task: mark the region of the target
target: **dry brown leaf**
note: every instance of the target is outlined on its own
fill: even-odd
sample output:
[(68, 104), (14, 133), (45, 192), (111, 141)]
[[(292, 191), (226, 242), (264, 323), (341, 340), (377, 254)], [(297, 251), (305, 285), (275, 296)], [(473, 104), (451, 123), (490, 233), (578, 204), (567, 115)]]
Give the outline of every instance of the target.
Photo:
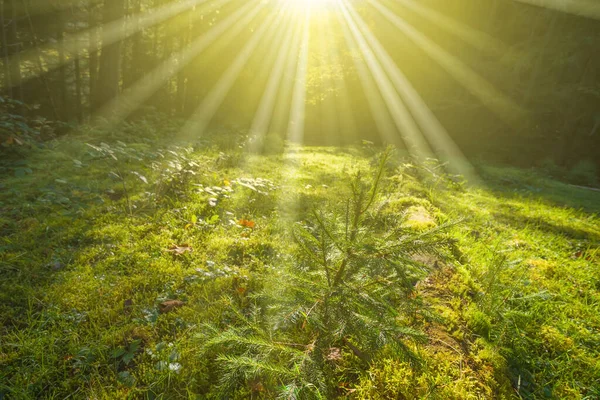
[(167, 313), (185, 305), (185, 302), (184, 302), (180, 300), (167, 300), (159, 304), (159, 309), (160, 313)]
[(182, 255), (188, 252), (192, 252), (192, 247), (187, 244), (182, 244), (184, 245), (174, 245), (170, 246), (168, 250), (166, 251), (174, 253), (176, 255)]
[(247, 228), (254, 229), (256, 224), (255, 223), (255, 222), (251, 220), (241, 219), (238, 223), (242, 226)]

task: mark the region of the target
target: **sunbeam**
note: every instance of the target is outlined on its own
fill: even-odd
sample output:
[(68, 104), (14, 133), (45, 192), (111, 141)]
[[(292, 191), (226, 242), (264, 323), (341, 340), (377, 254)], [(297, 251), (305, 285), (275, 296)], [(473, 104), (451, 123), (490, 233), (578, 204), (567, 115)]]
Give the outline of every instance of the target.
[(447, 163), (450, 170), (457, 174), (460, 174), (468, 178), (470, 182), (475, 183), (477, 179), (474, 169), (448, 134), (445, 129), (414, 88), (380, 43), (370, 31), (367, 25), (353, 9), (349, 9), (366, 40), (381, 64), (394, 86), (420, 127), (428, 142), (435, 151), (436, 156)]
[(443, 68), (455, 79), (467, 89), (492, 111), (506, 122), (513, 125), (525, 119), (525, 115), (522, 109), (512, 100), (497, 89), (490, 83), (470, 68), (456, 57), (443, 49), (383, 5), (377, 0), (366, 0), (371, 4), (380, 12), (383, 17), (389, 21), (414, 42)]
[[(248, 3), (226, 18), (203, 35), (197, 38), (181, 52), (174, 54), (160, 65), (138, 81), (131, 87), (97, 112), (96, 116), (100, 117), (108, 123), (113, 125), (121, 121), (134, 111), (171, 77), (183, 68), (193, 59), (203, 52), (219, 38), (227, 33), (226, 41), (230, 41), (251, 23), (259, 13), (262, 7), (257, 7), (252, 4)], [(231, 0), (221, 0), (222, 5)]]
[(433, 156), (428, 144), (414, 121), (412, 116), (394, 89), (393, 86), (384, 72), (380, 64), (367, 44), (363, 36), (358, 29), (348, 10), (348, 3), (344, 0), (340, 0), (343, 15), (366, 62), (384, 99), (399, 132), (406, 147), (415, 160), (422, 161)]
[(448, 32), (458, 37), (478, 50), (484, 53), (488, 53), (496, 57), (503, 62), (509, 65), (515, 62), (519, 58), (525, 55), (517, 52), (499, 40), (485, 33), (458, 22), (434, 9), (414, 0), (393, 0), (431, 22), (434, 26), (445, 29)]
[[(267, 38), (271, 42), (273, 39), (275, 29), (280, 26), (283, 21), (279, 14), (272, 14), (264, 20), (261, 25), (252, 35), (238, 55), (199, 106), (194, 113), (186, 123), (182, 130), (182, 137), (191, 138), (197, 138), (201, 137), (213, 117), (226, 97), (238, 76), (260, 42), (263, 37), (268, 33)], [(274, 19), (278, 21), (273, 23)]]
[(290, 115), (289, 120), (287, 134), (287, 138), (290, 142), (295, 143), (302, 144), (304, 136), (305, 112), (306, 80), (307, 67), (309, 51), (310, 25), (309, 15), (307, 11), (304, 24), (302, 40), (298, 57), (295, 82), (292, 95)]
[[(85, 50), (89, 52), (97, 51), (101, 48), (117, 42), (138, 32), (167, 20), (193, 8), (194, 6), (209, 2), (207, 5), (211, 6), (210, 0), (186, 0), (182, 2), (172, 3), (153, 10), (148, 11), (140, 15), (134, 29), (125, 24), (125, 18), (103, 24), (102, 29), (102, 38), (101, 42), (95, 42), (94, 46), (90, 48), (88, 38), (94, 31), (95, 28), (76, 33), (62, 43), (62, 50), (68, 54), (78, 54)], [(55, 43), (40, 46), (13, 56), (8, 61), (8, 63), (14, 63), (18, 60), (34, 60), (39, 57), (39, 53), (56, 52), (59, 50)], [(46, 65), (47, 70), (42, 72), (47, 73), (62, 66), (58, 63), (50, 66)], [(216, 0), (214, 3), (220, 6), (232, 0)], [(27, 79), (33, 79), (37, 75), (32, 75)]]
[(360, 55), (360, 50), (349, 28), (341, 15), (338, 17), (344, 33), (344, 37), (351, 54), (353, 62), (357, 72), (371, 115), (373, 118), (378, 132), (383, 141), (402, 147), (404, 146), (399, 137), (389, 112), (365, 61)]
[(251, 141), (248, 146), (250, 152), (255, 153), (260, 151), (264, 142), (264, 137), (268, 132), (273, 116), (275, 108), (277, 95), (279, 93), (282, 79), (285, 73), (286, 61), (290, 58), (290, 54), (298, 47), (294, 44), (298, 43), (300, 32), (300, 23), (295, 27), (291, 27), (287, 32), (278, 50), (276, 59), (273, 65), (269, 78), (253, 120), (249, 133)]
[(334, 95), (332, 101), (335, 109), (336, 127), (336, 133), (340, 128), (347, 143), (352, 143), (358, 141), (358, 134), (356, 126), (356, 122), (351, 108), (350, 99), (350, 94), (347, 86), (346, 77), (343, 71), (344, 65), (340, 53), (341, 49), (334, 41), (335, 32), (340, 29), (338, 25), (334, 27), (334, 23), (339, 24), (339, 19), (327, 18), (325, 25), (324, 37), (329, 39), (328, 46), (324, 46), (323, 50), (327, 56), (326, 63), (340, 70), (333, 78), (333, 87)]
[(566, 13), (589, 18), (600, 19), (600, 3), (596, 0), (515, 0), (523, 3), (545, 8), (551, 9)]

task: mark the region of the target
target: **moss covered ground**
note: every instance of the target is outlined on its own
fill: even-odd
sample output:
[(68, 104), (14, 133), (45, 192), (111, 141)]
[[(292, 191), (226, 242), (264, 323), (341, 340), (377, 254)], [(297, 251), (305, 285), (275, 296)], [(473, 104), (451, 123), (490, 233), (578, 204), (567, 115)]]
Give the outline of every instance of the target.
[[(116, 133), (85, 131), (24, 151), (24, 158), (3, 161), (0, 179), (0, 399), (67, 398), (220, 398), (221, 365), (204, 351), (202, 330), (208, 324), (225, 327), (262, 290), (284, 267), (295, 262), (298, 246), (291, 232), (293, 225), (311, 219), (314, 212), (348, 199), (350, 178), (357, 170), (373, 173), (372, 147), (325, 148), (276, 146), (263, 155), (249, 154), (242, 139), (218, 133), (192, 144), (169, 141), (152, 127), (129, 126)], [(600, 397), (600, 212), (600, 192), (556, 182), (531, 170), (478, 166), (482, 186), (470, 187), (456, 177), (446, 175), (438, 164), (412, 165), (397, 157), (390, 161), (372, 218), (394, 224), (412, 234), (440, 228), (452, 244), (444, 257), (420, 254), (413, 260), (427, 267), (427, 274), (416, 283), (411, 294), (422, 311), (402, 323), (424, 334), (424, 340), (404, 340), (418, 363), (399, 357), (385, 345), (364, 364), (350, 345), (332, 349), (327, 365), (337, 397), (383, 399), (439, 398), (444, 399), (517, 398), (591, 399)], [(238, 383), (230, 398), (274, 398), (278, 396), (277, 375), (264, 382), (258, 377)]]

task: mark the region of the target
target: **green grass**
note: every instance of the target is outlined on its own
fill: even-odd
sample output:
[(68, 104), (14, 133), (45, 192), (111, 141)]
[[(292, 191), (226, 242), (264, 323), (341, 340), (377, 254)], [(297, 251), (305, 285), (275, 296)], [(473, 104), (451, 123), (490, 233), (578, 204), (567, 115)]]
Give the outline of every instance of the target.
[[(25, 163), (32, 173), (21, 177), (9, 160), (3, 164), (0, 188), (0, 398), (219, 398), (218, 386), (223, 364), (205, 351), (207, 324), (223, 332), (256, 304), (256, 298), (273, 287), (298, 260), (298, 245), (293, 239), (293, 226), (313, 220), (313, 211), (343, 207), (350, 194), (349, 179), (358, 169), (373, 174), (372, 148), (288, 148), (284, 154), (248, 155), (231, 136), (221, 134), (193, 144), (175, 144), (159, 138), (165, 133), (133, 126), (120, 133), (83, 132), (26, 152)], [(334, 349), (326, 367), (337, 396), (355, 398), (597, 398), (600, 394), (600, 222), (600, 193), (549, 180), (530, 171), (493, 167), (480, 168), (485, 186), (468, 189), (446, 176), (434, 176), (429, 168), (409, 166), (398, 159), (389, 163), (381, 195), (369, 220), (373, 227), (400, 226), (414, 236), (444, 225), (443, 237), (452, 243), (445, 255), (420, 254), (415, 261), (427, 266), (429, 273), (411, 289), (411, 304), (419, 304), (416, 314), (402, 311), (398, 317), (402, 324), (426, 335), (426, 341), (406, 339), (403, 343), (417, 361), (401, 357), (389, 345), (377, 350), (365, 365), (349, 345)], [(289, 373), (275, 360), (271, 371), (236, 384), (235, 398), (272, 398)], [(166, 300), (180, 300), (183, 305), (163, 313)]]

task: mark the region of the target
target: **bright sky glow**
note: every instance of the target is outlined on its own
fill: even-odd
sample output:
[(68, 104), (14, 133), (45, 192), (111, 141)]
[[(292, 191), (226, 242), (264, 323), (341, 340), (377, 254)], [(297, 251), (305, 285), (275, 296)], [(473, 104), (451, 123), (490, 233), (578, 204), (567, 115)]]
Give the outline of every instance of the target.
[(314, 10), (323, 9), (329, 7), (335, 3), (335, 0), (280, 0), (285, 6), (301, 9), (309, 9)]

